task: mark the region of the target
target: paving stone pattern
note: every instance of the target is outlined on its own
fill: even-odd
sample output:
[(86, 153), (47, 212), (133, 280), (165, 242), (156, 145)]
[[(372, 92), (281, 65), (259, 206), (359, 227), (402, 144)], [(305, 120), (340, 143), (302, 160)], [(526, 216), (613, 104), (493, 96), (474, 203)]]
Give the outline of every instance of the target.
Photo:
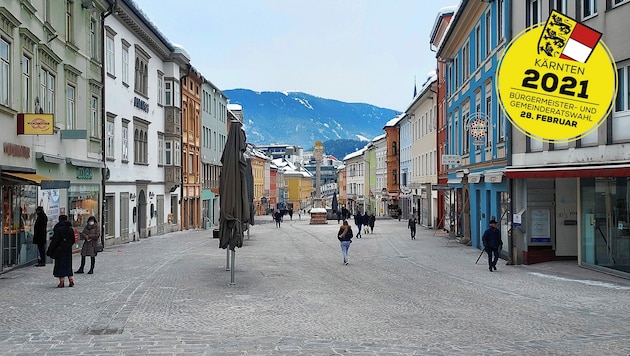
[[(75, 287), (56, 288), (57, 281), (52, 275), (52, 264), (43, 268), (25, 267), (0, 274), (0, 355), (452, 355), (630, 355), (630, 281), (578, 267), (576, 261), (551, 262), (528, 266), (511, 266), (501, 259), (496, 272), (489, 273), (485, 254), (476, 264), (480, 250), (451, 241), (432, 230), (419, 228), (415, 240), (410, 239), (405, 221), (378, 218), (374, 234), (365, 234), (351, 243), (349, 265), (344, 265), (336, 232), (339, 226), (334, 219), (327, 225), (310, 225), (307, 218), (283, 221), (280, 229), (266, 216), (252, 226), (242, 248), (236, 250), (234, 285), (227, 267), (227, 251), (218, 248), (218, 242), (208, 230), (177, 232), (109, 248), (97, 256), (94, 275), (75, 275)], [(74, 259), (75, 270), (80, 263), (78, 254)]]

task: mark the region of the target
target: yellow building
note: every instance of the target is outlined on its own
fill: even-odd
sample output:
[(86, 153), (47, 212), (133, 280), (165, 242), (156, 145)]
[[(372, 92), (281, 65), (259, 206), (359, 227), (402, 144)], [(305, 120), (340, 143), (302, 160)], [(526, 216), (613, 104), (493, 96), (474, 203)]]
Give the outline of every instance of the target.
[(314, 191), (313, 186), (313, 177), (308, 171), (302, 170), (300, 171), (288, 171), (284, 173), (286, 185), (285, 193), (287, 193), (285, 199), (285, 205), (289, 208), (293, 208), (293, 210), (302, 209), (308, 209), (312, 204), (312, 195)]
[(252, 170), (253, 179), (254, 187), (254, 210), (256, 215), (260, 215), (264, 214), (264, 209), (262, 205), (260, 200), (264, 195), (264, 185), (265, 172), (268, 160), (268, 158), (264, 156), (260, 156), (255, 154), (250, 155)]

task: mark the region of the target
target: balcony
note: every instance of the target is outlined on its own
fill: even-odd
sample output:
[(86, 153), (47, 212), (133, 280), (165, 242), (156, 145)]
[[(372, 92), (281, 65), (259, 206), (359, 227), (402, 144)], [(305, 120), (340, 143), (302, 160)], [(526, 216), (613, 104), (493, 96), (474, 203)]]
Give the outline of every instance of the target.
[(165, 107), (165, 121), (164, 126), (165, 134), (169, 134), (174, 135), (181, 136), (181, 109), (174, 107)]

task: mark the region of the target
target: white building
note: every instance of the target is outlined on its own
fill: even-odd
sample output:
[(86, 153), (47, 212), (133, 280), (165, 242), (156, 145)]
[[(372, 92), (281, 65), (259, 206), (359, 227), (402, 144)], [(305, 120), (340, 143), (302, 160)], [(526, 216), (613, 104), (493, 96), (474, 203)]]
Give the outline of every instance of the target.
[(171, 43), (135, 6), (132, 0), (117, 1), (116, 11), (105, 19), (105, 58), (106, 82), (105, 153), (108, 178), (106, 183), (105, 204), (107, 223), (106, 244), (125, 242), (180, 229), (178, 223), (181, 177), (181, 101), (180, 80), (189, 62), (189, 55), (181, 48)]

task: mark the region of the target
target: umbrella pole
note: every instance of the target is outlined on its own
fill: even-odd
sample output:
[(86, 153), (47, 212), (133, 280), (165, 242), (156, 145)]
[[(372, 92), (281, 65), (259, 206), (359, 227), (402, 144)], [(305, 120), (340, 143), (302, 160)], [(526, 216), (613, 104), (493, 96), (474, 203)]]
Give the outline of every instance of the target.
[(230, 271), (230, 252), (229, 248), (227, 249), (226, 250), (227, 254), (226, 255), (226, 271)]
[(235, 250), (232, 250), (231, 269), (231, 278), (230, 285), (235, 285), (234, 278), (235, 280)]

